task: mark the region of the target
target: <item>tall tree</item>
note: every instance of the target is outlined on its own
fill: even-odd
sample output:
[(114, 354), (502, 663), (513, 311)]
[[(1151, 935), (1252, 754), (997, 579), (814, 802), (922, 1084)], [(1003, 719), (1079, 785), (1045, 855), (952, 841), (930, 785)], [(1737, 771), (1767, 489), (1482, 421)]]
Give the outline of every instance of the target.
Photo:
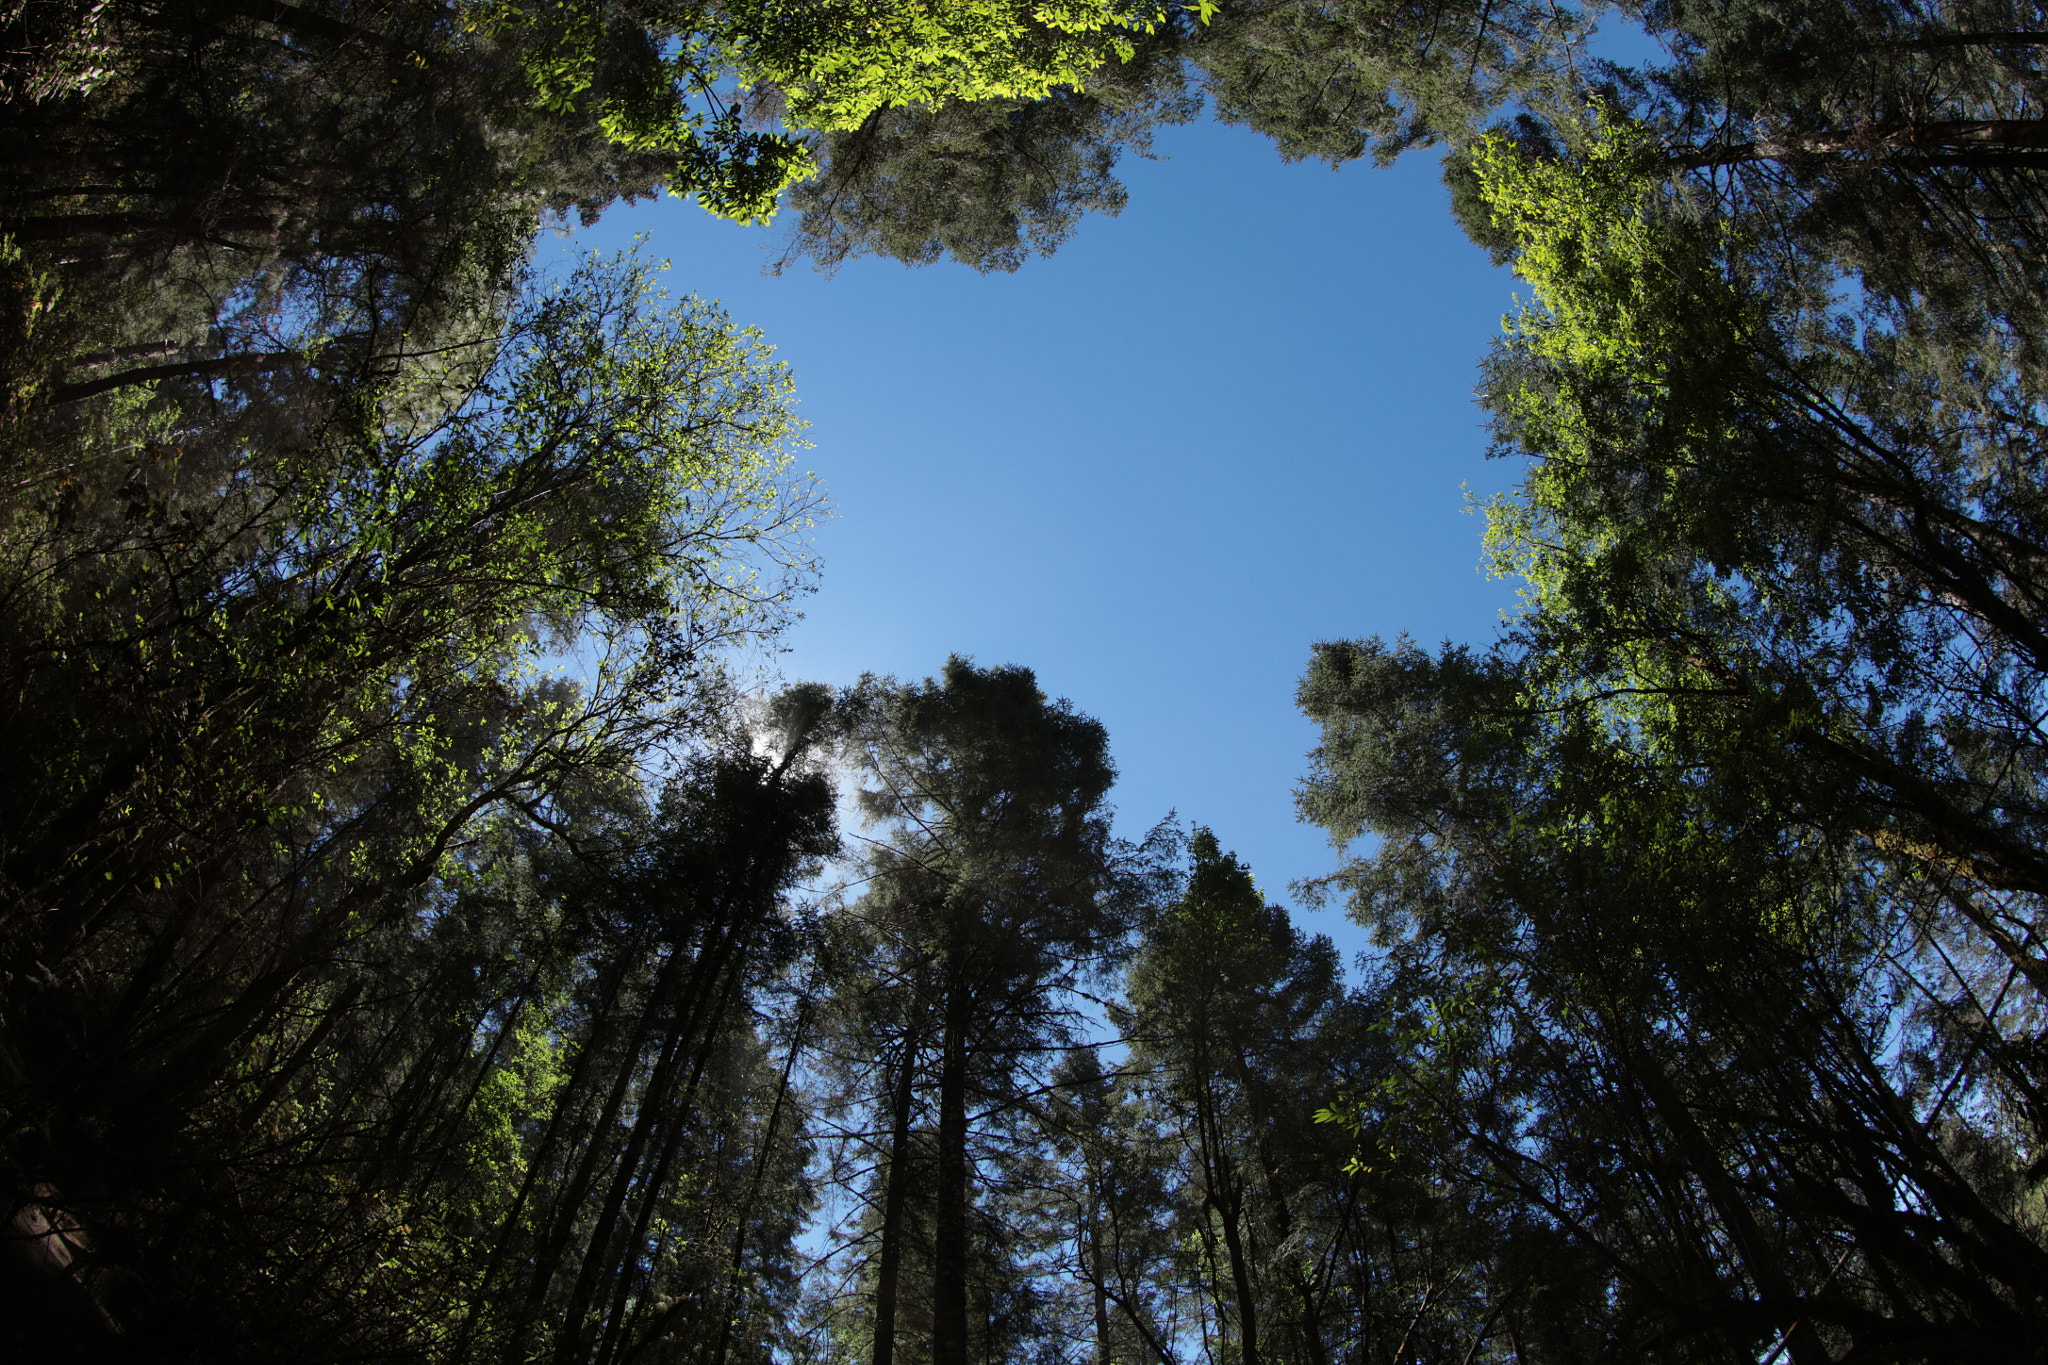
[[(872, 980), (886, 984), (891, 1035), (876, 1038), (873, 1055), (886, 1056), (885, 1085), (870, 1101), (885, 1132), (872, 1356), (887, 1361), (901, 1350), (888, 1334), (902, 1293), (904, 1178), (913, 1143), (930, 1145), (930, 1359), (937, 1365), (959, 1365), (980, 1354), (981, 1333), (969, 1330), (970, 1301), (980, 1289), (984, 1321), (992, 1307), (971, 1269), (993, 1249), (977, 1234), (977, 1135), (1017, 1124), (1021, 1097), (1068, 1037), (1077, 1017), (1069, 990), (1115, 957), (1125, 931), (1157, 880), (1151, 857), (1112, 840), (1103, 801), (1114, 775), (1102, 726), (1045, 697), (1027, 668), (982, 669), (955, 657), (939, 678), (908, 685), (871, 676), (841, 701), (847, 759), (861, 779), (861, 809), (885, 830), (864, 860), (866, 892), (844, 914), (860, 927)], [(917, 1098), (929, 1105), (931, 1127), (918, 1134), (910, 1122)]]
[(1490, 509), (1496, 564), (1527, 579), (1526, 610), (1492, 651), (1337, 643), (1320, 648), (1301, 698), (1326, 735), (1303, 809), (1342, 841), (1371, 830), (1383, 844), (1339, 877), (1436, 1015), (1411, 1107), (1458, 1133), (1452, 1170), (1514, 1196), (1579, 1249), (1578, 1282), (1607, 1280), (1604, 1348), (1837, 1359), (1846, 1351), (2006, 1352), (2040, 1331), (2042, 1302), (2024, 1277), (2045, 1251), (2021, 1191), (2042, 1120), (2039, 1070), (2017, 1043), (2020, 1018), (2035, 1006), (2037, 747), (2027, 715), (2039, 688), (2031, 408), (2037, 388), (2024, 348), (1898, 319), (1897, 301), (1841, 288), (1842, 258), (1759, 217), (1707, 217), (1653, 129), (1597, 112), (1546, 149), (1494, 141), (1475, 158), (1488, 208), (1538, 295), (1494, 358), (1486, 394), (1507, 449), (1533, 457), (1525, 488)]
[[(141, 1244), (130, 1282), (125, 1251), (106, 1250), (107, 1283), (151, 1283), (149, 1239), (209, 1202), (194, 1180), (257, 1104), (241, 1078), (279, 1037), (300, 1037), (310, 1059), (384, 1003), (357, 962), (410, 935), (432, 890), (493, 818), (558, 825), (570, 791), (620, 780), (645, 744), (690, 736), (724, 703), (708, 658), (722, 641), (772, 627), (789, 582), (773, 546), (797, 529), (810, 496), (789, 468), (787, 382), (750, 339), (702, 305), (663, 305), (645, 268), (594, 266), (522, 304), (508, 345), (456, 403), (396, 387), (359, 394), (355, 412), (267, 450), (170, 430), (124, 485), (81, 488), (69, 512), (9, 526), (4, 660), (17, 744), (7, 750), (4, 951), (11, 987), (5, 1022), (6, 1172), (21, 1197), (85, 1228), (120, 1226)], [(569, 677), (561, 651), (582, 638), (587, 673)]]

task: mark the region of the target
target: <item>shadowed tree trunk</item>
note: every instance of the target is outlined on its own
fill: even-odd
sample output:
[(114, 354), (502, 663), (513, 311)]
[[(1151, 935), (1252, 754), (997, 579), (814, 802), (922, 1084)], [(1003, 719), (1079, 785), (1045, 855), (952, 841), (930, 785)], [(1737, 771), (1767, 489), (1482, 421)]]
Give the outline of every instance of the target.
[(933, 1365), (966, 1365), (969, 1174), (967, 1152), (966, 1086), (968, 1013), (973, 1000), (956, 973), (946, 1001), (939, 1087), (939, 1119), (935, 1188), (936, 1210), (934, 1263), (932, 1355)]
[(904, 1214), (910, 1169), (910, 1128), (916, 1069), (917, 1040), (914, 1033), (905, 1037), (892, 1092), (890, 1142), (877, 1267), (871, 1365), (893, 1365), (897, 1314), (899, 1306)]

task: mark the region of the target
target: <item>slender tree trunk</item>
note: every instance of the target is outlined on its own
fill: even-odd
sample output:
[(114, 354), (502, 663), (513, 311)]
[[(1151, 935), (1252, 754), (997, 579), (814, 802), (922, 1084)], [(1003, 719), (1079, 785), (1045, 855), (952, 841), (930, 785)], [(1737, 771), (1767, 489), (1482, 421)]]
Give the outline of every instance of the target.
[(270, 372), (303, 364), (305, 357), (299, 352), (288, 352), (235, 355), (204, 360), (174, 362), (125, 370), (86, 381), (59, 385), (52, 391), (49, 402), (65, 404), (121, 388), (167, 379), (246, 375)]
[(1242, 1234), (1243, 1199), (1228, 1154), (1208, 1079), (1212, 1069), (1206, 1056), (1198, 1063), (1203, 1072), (1197, 1083), (1198, 1107), (1197, 1116), (1209, 1186), (1209, 1201), (1219, 1215), (1236, 1299), (1242, 1365), (1260, 1365), (1258, 1322), (1251, 1269)]
[[(725, 1036), (719, 1022), (730, 1017), (745, 982), (746, 944), (741, 942), (733, 950), (736, 960), (720, 970), (726, 978), (708, 1017), (701, 1008), (693, 1011), (684, 1036), (699, 1039), (688, 1081), (666, 1099), (660, 1119), (666, 1130), (658, 1134), (651, 1172), (637, 1183), (638, 1209), (624, 1245), (636, 1263), (645, 1246), (675, 1159), (685, 1137), (693, 1130), (694, 1098), (710, 1059)], [(615, 1277), (613, 1296), (596, 1357), (597, 1365), (611, 1365), (624, 1341), (629, 1301), (646, 1297), (635, 1290), (643, 1287), (633, 1262), (626, 1263)], [(715, 979), (705, 983), (707, 991), (717, 983)]]
[(582, 1102), (586, 1079), (601, 1048), (607, 1042), (625, 979), (625, 954), (619, 954), (609, 966), (587, 1034), (575, 1054), (568, 1077), (560, 1089), (538, 1144), (527, 1158), (526, 1169), (510, 1209), (503, 1216), (498, 1236), (470, 1294), (451, 1358), (467, 1359), (469, 1346), (484, 1309), (492, 1303), (498, 1271), (507, 1258), (542, 1171), (548, 1168), (567, 1126), (571, 1109)]
[[(592, 1340), (584, 1320), (596, 1294), (598, 1277), (613, 1266), (611, 1252), (614, 1235), (636, 1188), (649, 1184), (640, 1171), (659, 1130), (674, 1117), (673, 1085), (685, 1044), (693, 1040), (700, 1008), (685, 1015), (681, 1000), (699, 1001), (723, 971), (732, 946), (729, 939), (707, 964), (701, 949), (687, 986), (671, 1005), (667, 991), (649, 997), (649, 1014), (669, 1009), (669, 1033), (642, 1093), (631, 1131), (584, 1252), (560, 1325), (556, 1355), (558, 1365), (565, 1365)], [(655, 1190), (642, 1188), (645, 1198), (653, 1198)], [(621, 1266), (614, 1273), (631, 1274), (629, 1267)], [(680, 948), (670, 958), (671, 963), (683, 954)]]
[(1096, 1340), (1095, 1365), (1111, 1365), (1110, 1358), (1108, 1304), (1100, 1246), (1100, 1200), (1096, 1183), (1091, 1180), (1086, 1211), (1079, 1232), (1084, 1242), (1092, 1289), (1094, 1327)]
[[(1723, 1219), (1738, 1262), (1747, 1273), (1759, 1296), (1789, 1304), (1802, 1297), (1755, 1217), (1745, 1193), (1736, 1184), (1660, 1060), (1646, 1047), (1635, 1047), (1621, 1053), (1621, 1059), (1673, 1139), (1672, 1145), (1692, 1176), (1698, 1180), (1715, 1212)], [(1786, 1331), (1785, 1343), (1796, 1365), (1824, 1365), (1828, 1350), (1813, 1330), (1796, 1321)], [(1625, 1024), (1618, 1020), (1609, 1022), (1616, 1039), (1626, 1038)]]
[(524, 1304), (513, 1337), (515, 1341), (522, 1337), (539, 1311), (573, 1233), (577, 1212), (596, 1180), (598, 1166), (610, 1146), (609, 1138), (626, 1098), (642, 1050), (653, 1027), (655, 1013), (667, 996), (685, 950), (679, 947), (671, 950), (659, 971), (639, 1016), (630, 1042), (622, 1052), (620, 1063), (596, 1123), (588, 1131), (593, 1134), (573, 1175), (547, 1221), (545, 1235), (534, 1259)]
[[(496, 1032), (490, 1047), (481, 1061), (472, 1066), (462, 1097), (414, 1146), (414, 1152), (423, 1152), (432, 1147), (447, 1148), (455, 1133), (467, 1120), (484, 1086), (489, 1080), (506, 1044), (514, 1035), (536, 983), (529, 977), (512, 999), (503, 1024)], [(429, 1103), (428, 1112), (439, 1111), (441, 1099), (458, 1068), (450, 1066), (444, 1080), (436, 1086)], [(421, 1198), (432, 1173), (423, 1169), (414, 1184), (412, 1198)], [(471, 1037), (485, 1020), (480, 1020), (466, 1034)]]
[(245, 1131), (253, 1126), (280, 1096), (290, 1081), (311, 1059), (341, 1020), (355, 1007), (364, 990), (364, 980), (358, 976), (344, 991), (339, 999), (324, 1012), (319, 1023), (301, 1043), (288, 1060), (273, 1074), (255, 1100), (245, 1109), (236, 1122), (236, 1127)]
[[(1305, 1269), (1299, 1257), (1288, 1257), (1281, 1272), (1295, 1293), (1299, 1307), (1298, 1331), (1301, 1339), (1299, 1348), (1306, 1365), (1329, 1365), (1326, 1347), (1321, 1335), (1317, 1277)], [(1275, 1170), (1276, 1164), (1264, 1137), (1256, 1137), (1253, 1146), (1253, 1154), (1278, 1241), (1285, 1244), (1292, 1236), (1293, 1226), (1291, 1211), (1282, 1192)], [(1249, 1102), (1254, 1093), (1253, 1070), (1250, 1060), (1240, 1048), (1233, 1057), (1237, 1083)]]
[(790, 1046), (779, 1078), (776, 1096), (766, 1122), (761, 1144), (750, 1180), (748, 1195), (738, 1211), (734, 1241), (727, 1271), (727, 1308), (722, 1316), (720, 1336), (713, 1365), (726, 1365), (734, 1325), (739, 1307), (737, 1292), (744, 1265), (744, 1256), (748, 1232), (775, 1143), (783, 1109), (790, 1090), (791, 1075), (801, 1050), (811, 1007), (811, 990), (807, 987), (794, 1024)]
[[(1289, 1258), (1285, 1264), (1284, 1273), (1295, 1293), (1299, 1308), (1298, 1328), (1305, 1365), (1330, 1365), (1327, 1350), (1321, 1334), (1320, 1296), (1316, 1279), (1298, 1258)], [(1277, 1237), (1284, 1242), (1292, 1236), (1291, 1212), (1280, 1194), (1268, 1163), (1264, 1173), (1268, 1199), (1273, 1210)]]
[(896, 1320), (899, 1300), (904, 1206), (908, 1188), (910, 1157), (910, 1122), (918, 1042), (915, 1033), (906, 1035), (898, 1064), (892, 1104), (891, 1136), (877, 1267), (871, 1365), (893, 1365)]
[(1745, 142), (1715, 143), (1677, 150), (1672, 157), (1673, 166), (1692, 169), (1803, 157), (1831, 157), (1845, 155), (1904, 155), (1910, 163), (1931, 166), (2042, 165), (2041, 151), (2048, 150), (2048, 119), (2015, 120), (1935, 120), (1911, 123), (1857, 125), (1832, 132), (1761, 138)]
[(932, 1365), (965, 1365), (967, 1349), (968, 1176), (966, 1106), (966, 1021), (968, 994), (954, 968), (945, 1005), (939, 1093), (939, 1124), (934, 1189), (936, 1204), (933, 1283)]

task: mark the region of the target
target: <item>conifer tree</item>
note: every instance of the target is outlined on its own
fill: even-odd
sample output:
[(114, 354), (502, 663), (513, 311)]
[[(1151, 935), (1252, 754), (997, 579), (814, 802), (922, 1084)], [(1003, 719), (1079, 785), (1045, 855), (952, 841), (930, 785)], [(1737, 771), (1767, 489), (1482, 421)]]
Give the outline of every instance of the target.
[[(995, 1172), (982, 1143), (1030, 1128), (1023, 1097), (1069, 1037), (1078, 1015), (1069, 990), (1110, 963), (1157, 877), (1150, 855), (1112, 840), (1103, 802), (1113, 776), (1102, 726), (1043, 696), (1029, 670), (1013, 666), (985, 669), (955, 657), (939, 678), (909, 685), (870, 676), (840, 701), (847, 758), (860, 779), (860, 807), (884, 831), (863, 860), (866, 892), (843, 913), (869, 1000), (852, 1027), (868, 1032), (870, 1057), (887, 1058), (866, 1101), (881, 1148), (872, 1275), (871, 1359), (894, 1360), (908, 1242), (928, 1235), (929, 1359), (937, 1365), (961, 1365), (987, 1348), (983, 1326), (1001, 1319), (1002, 1285), (976, 1277), (975, 1267), (1001, 1261), (1000, 1225), (978, 1232), (992, 1205), (981, 1187)], [(929, 1204), (929, 1230), (912, 1230), (908, 1175), (915, 1168)]]

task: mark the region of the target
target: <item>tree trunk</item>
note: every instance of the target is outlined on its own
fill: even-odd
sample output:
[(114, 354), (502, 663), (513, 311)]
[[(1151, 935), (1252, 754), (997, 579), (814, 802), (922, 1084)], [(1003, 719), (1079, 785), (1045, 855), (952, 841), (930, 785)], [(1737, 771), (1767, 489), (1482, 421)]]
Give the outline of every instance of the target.
[(748, 1231), (774, 1148), (785, 1102), (790, 1092), (792, 1072), (801, 1051), (812, 1002), (811, 987), (806, 987), (794, 1024), (791, 1040), (780, 1075), (775, 1098), (765, 1123), (761, 1143), (750, 1178), (748, 1193), (738, 1212), (734, 1240), (727, 1271), (726, 1286), (727, 1300), (713, 1365), (727, 1365), (731, 1337), (740, 1306), (738, 1294), (743, 1270)]
[(364, 990), (365, 980), (359, 975), (344, 991), (338, 1000), (324, 1011), (319, 1023), (301, 1043), (288, 1060), (277, 1068), (255, 1100), (245, 1107), (235, 1124), (236, 1128), (245, 1131), (253, 1127), (281, 1095), (294, 1076), (305, 1067), (341, 1020), (354, 1009)]
[(1210, 1067), (1206, 1057), (1198, 1063), (1204, 1074), (1198, 1082), (1197, 1122), (1203, 1148), (1209, 1204), (1220, 1217), (1237, 1305), (1241, 1365), (1260, 1365), (1257, 1316), (1251, 1269), (1241, 1230), (1243, 1199), (1226, 1149), (1220, 1121), (1207, 1081)]
[[(691, 1133), (696, 1093), (711, 1057), (725, 1038), (719, 1022), (733, 1016), (735, 1003), (745, 986), (746, 943), (741, 942), (733, 948), (735, 959), (721, 969), (726, 979), (710, 1012), (696, 1011), (685, 1035), (698, 1038), (697, 1051), (686, 1083), (666, 1096), (661, 1121), (667, 1131), (658, 1133), (650, 1172), (637, 1183), (638, 1210), (624, 1244), (634, 1261), (622, 1262), (611, 1289), (613, 1296), (595, 1357), (596, 1365), (613, 1365), (625, 1338), (629, 1306), (645, 1296), (635, 1291), (644, 1287), (636, 1278), (637, 1262), (648, 1242), (654, 1218), (682, 1142)], [(717, 984), (715, 980), (704, 984), (707, 992)], [(701, 1028), (694, 1016), (703, 1016)]]
[(1084, 1241), (1092, 1291), (1094, 1327), (1096, 1340), (1095, 1365), (1111, 1365), (1109, 1335), (1108, 1303), (1100, 1247), (1100, 1201), (1098, 1192), (1091, 1180), (1086, 1216), (1079, 1231)]
[(521, 1183), (473, 1288), (468, 1294), (463, 1320), (456, 1337), (452, 1358), (465, 1359), (482, 1313), (492, 1301), (499, 1270), (510, 1254), (541, 1173), (551, 1165), (555, 1151), (567, 1127), (572, 1109), (582, 1101), (585, 1081), (610, 1032), (624, 982), (626, 954), (621, 953), (610, 963), (597, 996), (598, 1003), (582, 1043), (576, 1050), (568, 1076), (559, 1090), (540, 1138), (527, 1160)]
[[(616, 1264), (611, 1254), (616, 1232), (636, 1189), (646, 1201), (656, 1197), (663, 1172), (643, 1172), (651, 1146), (657, 1147), (656, 1166), (664, 1165), (656, 1138), (675, 1115), (674, 1080), (688, 1044), (696, 1041), (701, 1008), (685, 1014), (682, 1001), (702, 1001), (726, 969), (735, 946), (729, 939), (708, 963), (702, 946), (693, 962), (691, 975), (679, 996), (663, 990), (650, 994), (647, 1012), (668, 1014), (667, 1037), (638, 1099), (637, 1113), (591, 1232), (566, 1305), (561, 1314), (556, 1353), (557, 1365), (564, 1365), (596, 1343), (594, 1333), (603, 1325), (585, 1322), (598, 1290), (598, 1281), (604, 1274), (631, 1275), (634, 1257), (628, 1251), (626, 1264)], [(680, 946), (673, 951), (663, 973), (684, 954)], [(626, 1059), (627, 1073), (633, 1069), (633, 1058)]]
[(166, 363), (121, 371), (89, 380), (59, 385), (52, 391), (49, 401), (55, 404), (65, 404), (121, 388), (167, 379), (226, 376), (264, 373), (303, 364), (306, 359), (300, 352), (283, 352), (234, 355), (203, 360)]
[(1672, 165), (1687, 169), (1818, 156), (1906, 154), (1913, 163), (1930, 166), (2031, 165), (2042, 164), (2037, 154), (2048, 148), (2048, 119), (2002, 119), (1998, 120), (1933, 120), (1909, 123), (1857, 125), (1831, 132), (1760, 138), (1740, 143), (1717, 143), (1680, 150), (1672, 156)]
[(968, 1180), (966, 1106), (966, 1050), (965, 1027), (969, 1001), (956, 973), (946, 998), (939, 1089), (939, 1124), (934, 1188), (936, 1204), (933, 1281), (932, 1365), (966, 1365), (967, 1344)]
[[(1738, 1264), (1749, 1277), (1759, 1298), (1785, 1305), (1796, 1303), (1802, 1296), (1755, 1217), (1745, 1192), (1737, 1185), (1664, 1066), (1647, 1046), (1616, 1051), (1672, 1139), (1671, 1146), (1690, 1174), (1698, 1180), (1714, 1213), (1722, 1219)], [(1795, 1365), (1824, 1365), (1828, 1350), (1812, 1329), (1795, 1319), (1786, 1328), (1781, 1345), (1788, 1347)], [(1610, 1026), (1616, 1039), (1627, 1038), (1625, 1022), (1611, 1019)]]
[(892, 1365), (900, 1284), (903, 1212), (907, 1195), (910, 1158), (910, 1125), (917, 1046), (915, 1033), (906, 1035), (898, 1063), (892, 1106), (891, 1134), (877, 1267), (871, 1365)]
[(592, 1134), (566, 1188), (558, 1194), (556, 1205), (543, 1219), (545, 1233), (534, 1256), (524, 1304), (512, 1337), (519, 1339), (540, 1310), (574, 1230), (577, 1212), (596, 1180), (598, 1167), (610, 1149), (611, 1136), (628, 1094), (639, 1057), (654, 1027), (654, 1015), (680, 969), (681, 948), (672, 949), (659, 969), (635, 1023), (633, 1034), (623, 1053), (597, 1121), (587, 1131)]

